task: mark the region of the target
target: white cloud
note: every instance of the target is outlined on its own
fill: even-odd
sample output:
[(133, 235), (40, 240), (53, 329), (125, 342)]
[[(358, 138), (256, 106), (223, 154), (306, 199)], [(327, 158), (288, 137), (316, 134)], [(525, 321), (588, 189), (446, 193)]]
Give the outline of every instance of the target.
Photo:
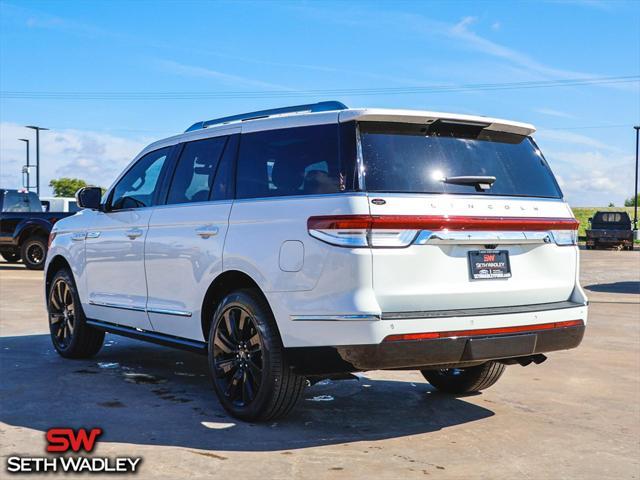
[(494, 21), (491, 26), (492, 30), (499, 30), (501, 27), (501, 22), (497, 21)]
[(556, 117), (570, 119), (574, 119), (577, 118), (573, 115), (566, 112), (548, 108), (538, 108), (534, 110), (534, 111), (541, 114)]
[(236, 75), (230, 74), (207, 68), (196, 66), (182, 64), (174, 61), (166, 60), (161, 60), (157, 63), (162, 69), (170, 73), (185, 76), (207, 78), (217, 80), (228, 85), (239, 87), (253, 87), (280, 90), (289, 90), (292, 88), (283, 85), (266, 82)]
[(570, 144), (582, 147), (594, 148), (609, 151), (619, 151), (619, 149), (610, 145), (604, 143), (591, 137), (573, 132), (560, 130), (549, 130), (541, 129), (535, 134), (536, 138), (544, 142), (566, 145)]
[[(51, 191), (48, 186), (50, 179), (65, 176), (81, 178), (91, 184), (108, 187), (122, 170), (149, 141), (145, 139), (131, 139), (99, 132), (79, 130), (42, 131), (40, 141), (41, 173), (41, 191), (43, 195)], [(22, 186), (22, 178), (21, 169), (25, 162), (25, 145), (17, 138), (33, 138), (33, 133), (20, 125), (3, 121), (0, 125), (0, 185), (5, 188), (18, 188)], [(31, 143), (31, 164), (35, 163), (35, 138)], [(35, 185), (35, 169), (33, 169), (31, 183)]]

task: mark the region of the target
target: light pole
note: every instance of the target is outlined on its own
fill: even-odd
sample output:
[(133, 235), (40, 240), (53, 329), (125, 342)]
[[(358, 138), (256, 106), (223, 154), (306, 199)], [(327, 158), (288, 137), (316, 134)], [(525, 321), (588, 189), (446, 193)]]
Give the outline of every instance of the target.
[(26, 173), (26, 185), (22, 185), (26, 187), (27, 191), (29, 190), (30, 186), (30, 179), (29, 175), (30, 161), (29, 140), (27, 139), (20, 139), (18, 140), (22, 141), (26, 143), (26, 162), (25, 171), (22, 173)]
[(40, 177), (40, 166), (39, 145), (39, 134), (41, 130), (50, 130), (47, 128), (36, 126), (26, 126), (26, 128), (32, 129), (36, 131), (36, 192), (39, 197)]
[(635, 169), (634, 197), (634, 239), (637, 239), (638, 235), (638, 224), (637, 220), (638, 200), (638, 168), (639, 148), (640, 126), (633, 126), (636, 132), (636, 136)]

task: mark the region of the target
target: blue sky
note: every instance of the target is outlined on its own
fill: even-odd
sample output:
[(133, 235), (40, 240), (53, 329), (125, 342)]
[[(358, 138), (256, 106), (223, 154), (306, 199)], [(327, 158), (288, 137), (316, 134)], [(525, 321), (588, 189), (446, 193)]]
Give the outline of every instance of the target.
[[(105, 2), (37, 1), (0, 1), (0, 182), (3, 187), (19, 187), (25, 146), (16, 139), (31, 135), (22, 125), (39, 124), (53, 129), (42, 134), (42, 185), (57, 176), (78, 176), (105, 186), (147, 142), (179, 132), (197, 120), (275, 106), (331, 99), (340, 100), (350, 106), (399, 107), (491, 115), (534, 123), (540, 131), (535, 136), (559, 178), (568, 200), (575, 205), (619, 205), (633, 192), (634, 124), (640, 124), (640, 82), (545, 88), (415, 92), (415, 87), (563, 80), (640, 75), (640, 1), (552, 1), (308, 2), (116, 1)], [(176, 92), (229, 92), (232, 98), (176, 98)], [(384, 89), (374, 95), (362, 95), (359, 89)], [(401, 94), (390, 93), (393, 88), (411, 89)], [(237, 93), (255, 92), (250, 99)]]

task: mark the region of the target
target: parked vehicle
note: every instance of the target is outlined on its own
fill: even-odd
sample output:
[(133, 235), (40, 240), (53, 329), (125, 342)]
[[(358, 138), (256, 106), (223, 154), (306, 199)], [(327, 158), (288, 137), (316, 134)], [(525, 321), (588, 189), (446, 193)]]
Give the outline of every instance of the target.
[(105, 331), (208, 354), (212, 382), (220, 402), (230, 414), (244, 420), (267, 420), (290, 412), (307, 383), (373, 369), (419, 370), (436, 389), (454, 393), (476, 392), (495, 384), (507, 365), (543, 362), (546, 352), (574, 348), (581, 342), (587, 319), (587, 299), (578, 282), (577, 223), (532, 135), (532, 125), (483, 117), (407, 110), (349, 109), (335, 101), (226, 117), (194, 124), (185, 133), (148, 145), (101, 198), (99, 188), (81, 189), (77, 204), (86, 209), (54, 226), (45, 278), (51, 336), (55, 348), (63, 357), (88, 357), (100, 351)]
[(47, 252), (47, 238), (54, 222), (72, 214), (59, 212), (46, 213), (42, 211), (41, 203), (36, 193), (9, 189), (0, 189), (0, 255), (7, 261), (11, 263), (23, 262), (28, 269), (39, 270), (44, 269), (44, 262)]
[(631, 220), (627, 212), (623, 211), (599, 211), (589, 220), (591, 228), (586, 231), (586, 249), (597, 249), (603, 247), (618, 247), (633, 251), (633, 233)]
[(72, 212), (74, 213), (80, 210), (79, 209), (76, 199), (72, 197), (41, 197), (40, 200), (42, 205), (43, 211), (48, 212)]

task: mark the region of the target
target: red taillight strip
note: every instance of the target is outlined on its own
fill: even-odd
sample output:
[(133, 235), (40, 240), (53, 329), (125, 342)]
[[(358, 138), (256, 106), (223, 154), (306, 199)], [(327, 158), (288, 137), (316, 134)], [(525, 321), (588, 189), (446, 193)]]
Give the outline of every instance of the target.
[(403, 334), (391, 335), (384, 338), (383, 342), (411, 340), (416, 340), (459, 337), (481, 336), (490, 335), (496, 335), (514, 333), (536, 332), (537, 331), (578, 326), (584, 326), (583, 320), (572, 320), (568, 321), (529, 325), (491, 328), (456, 331), (434, 332)]
[(579, 224), (574, 218), (537, 217), (485, 217), (463, 216), (432, 216), (410, 215), (384, 215), (380, 216), (360, 215), (343, 215), (341, 216), (318, 216), (310, 217), (307, 223), (308, 229), (341, 229), (397, 229), (420, 230), (468, 230), (533, 231), (562, 230), (576, 230)]

